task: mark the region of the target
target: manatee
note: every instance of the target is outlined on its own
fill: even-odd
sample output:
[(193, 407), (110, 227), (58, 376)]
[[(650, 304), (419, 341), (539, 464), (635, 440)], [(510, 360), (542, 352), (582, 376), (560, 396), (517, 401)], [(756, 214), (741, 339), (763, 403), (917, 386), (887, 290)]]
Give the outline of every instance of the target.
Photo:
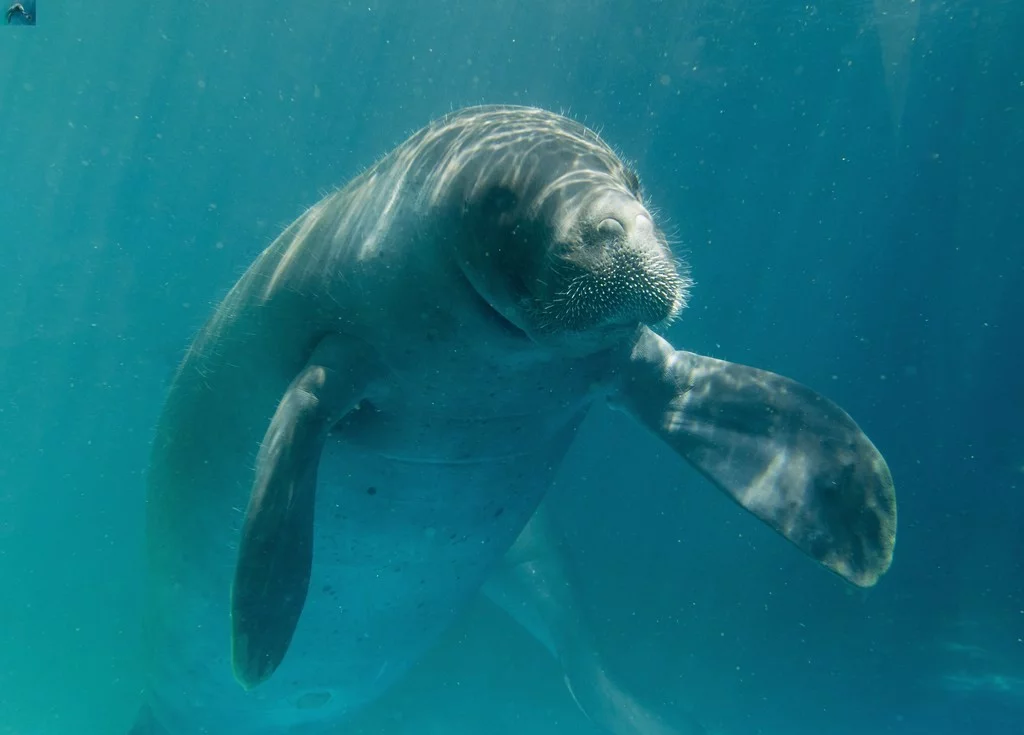
[[(532, 107), (489, 106), (462, 109), (426, 126), (361, 174), (308, 209), (256, 258), (203, 325), (173, 377), (157, 427), (147, 479), (149, 684), (135, 733), (250, 735), (326, 733), (397, 683), (483, 588), (508, 591), (508, 563), (541, 502), (584, 416), (601, 403), (625, 412), (734, 500), (823, 566), (856, 586), (872, 586), (891, 564), (897, 523), (894, 484), (883, 457), (857, 424), (829, 399), (781, 375), (676, 349), (661, 334), (684, 310), (691, 281), (644, 202), (638, 177), (597, 134), (571, 119)], [(543, 615), (545, 587), (532, 590), (535, 614), (521, 621), (559, 655), (575, 698), (596, 722), (618, 735), (625, 703), (586, 662), (588, 644), (574, 646), (554, 617)]]

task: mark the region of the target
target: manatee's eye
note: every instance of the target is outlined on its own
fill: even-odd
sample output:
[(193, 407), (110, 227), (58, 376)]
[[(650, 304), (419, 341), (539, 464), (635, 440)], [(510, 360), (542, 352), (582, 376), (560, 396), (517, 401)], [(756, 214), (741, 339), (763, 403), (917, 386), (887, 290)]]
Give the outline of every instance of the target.
[(624, 228), (620, 222), (613, 218), (606, 218), (600, 222), (597, 228), (598, 234), (604, 239), (617, 238), (623, 236), (625, 232)]
[(501, 186), (495, 186), (486, 193), (480, 204), (481, 210), (487, 218), (495, 219), (513, 210), (518, 205), (518, 198), (515, 193), (511, 189)]

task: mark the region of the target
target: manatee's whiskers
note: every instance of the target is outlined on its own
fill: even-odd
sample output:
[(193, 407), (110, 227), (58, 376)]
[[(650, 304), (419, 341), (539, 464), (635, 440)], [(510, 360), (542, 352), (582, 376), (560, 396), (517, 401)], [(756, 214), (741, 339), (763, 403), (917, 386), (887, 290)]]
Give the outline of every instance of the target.
[(638, 323), (655, 324), (676, 318), (685, 305), (690, 284), (685, 265), (675, 259), (668, 259), (642, 252), (623, 250), (617, 252), (598, 267), (575, 275), (569, 279), (566, 286), (552, 297), (543, 307), (544, 316), (553, 318), (560, 328), (572, 331), (583, 331), (605, 323), (634, 321)]

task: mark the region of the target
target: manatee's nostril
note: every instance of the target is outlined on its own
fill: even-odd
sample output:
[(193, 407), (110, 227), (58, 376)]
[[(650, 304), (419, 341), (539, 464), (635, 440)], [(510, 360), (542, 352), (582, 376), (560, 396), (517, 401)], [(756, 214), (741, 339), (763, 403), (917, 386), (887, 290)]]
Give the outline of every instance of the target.
[(653, 229), (653, 223), (648, 215), (642, 213), (635, 216), (635, 224), (637, 229), (643, 231), (649, 231)]
[(617, 219), (611, 218), (603, 219), (598, 226), (598, 231), (602, 236), (609, 237), (618, 237), (625, 234), (625, 229), (622, 224)]

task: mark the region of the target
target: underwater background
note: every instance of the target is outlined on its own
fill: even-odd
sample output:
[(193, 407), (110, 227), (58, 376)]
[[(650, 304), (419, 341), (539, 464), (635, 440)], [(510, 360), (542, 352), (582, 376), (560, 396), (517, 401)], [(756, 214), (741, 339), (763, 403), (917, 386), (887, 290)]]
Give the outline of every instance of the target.
[[(844, 585), (728, 500), (623, 416), (595, 410), (561, 471), (552, 506), (570, 538), (589, 618), (617, 672), (648, 702), (690, 710), (711, 732), (725, 735), (1024, 734), (1024, 53), (1024, 5), (1006, 0), (700, 1), (522, 0), (156, 2), (39, 0), (38, 24), (0, 30), (0, 735), (125, 735), (141, 692), (140, 627), (144, 475), (153, 428), (172, 371), (196, 329), (254, 256), (292, 219), (431, 119), (468, 103), (533, 104), (568, 113), (594, 127), (636, 166), (659, 213), (691, 264), (696, 283), (690, 307), (669, 335), (677, 347), (777, 371), (828, 395), (852, 415), (886, 456), (896, 481), (900, 524), (893, 568), (867, 592)], [(482, 599), (407, 680), (345, 730), (356, 735), (460, 733), (597, 735), (567, 694), (558, 667), (540, 645)]]

